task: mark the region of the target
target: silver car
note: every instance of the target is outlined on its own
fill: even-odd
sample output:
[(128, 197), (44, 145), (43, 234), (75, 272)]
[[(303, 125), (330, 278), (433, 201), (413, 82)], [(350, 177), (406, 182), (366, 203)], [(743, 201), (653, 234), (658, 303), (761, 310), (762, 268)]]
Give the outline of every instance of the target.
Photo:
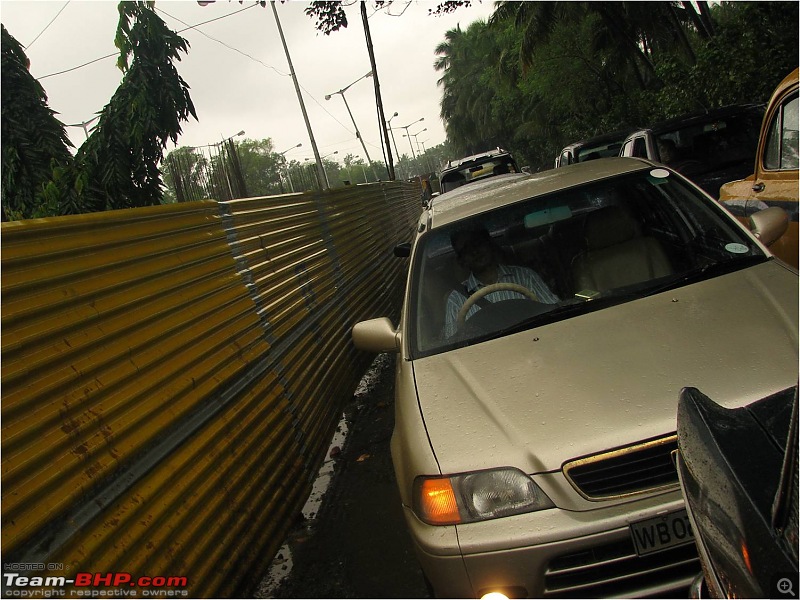
[(663, 166), (639, 159), (608, 158), (517, 178), (498, 178), (440, 196), (421, 217), (411, 253), (404, 309), (397, 329), (386, 317), (358, 323), (351, 334), (357, 347), (374, 352), (396, 352), (396, 423), (390, 448), (406, 519), (422, 568), (437, 597), (599, 597), (684, 593), (700, 567), (671, 456), (676, 447), (676, 404), (683, 386), (699, 387), (727, 406), (741, 406), (796, 384), (798, 373), (798, 272), (771, 256), (766, 247), (786, 228), (786, 215), (779, 209), (758, 213), (750, 231), (687, 179)]

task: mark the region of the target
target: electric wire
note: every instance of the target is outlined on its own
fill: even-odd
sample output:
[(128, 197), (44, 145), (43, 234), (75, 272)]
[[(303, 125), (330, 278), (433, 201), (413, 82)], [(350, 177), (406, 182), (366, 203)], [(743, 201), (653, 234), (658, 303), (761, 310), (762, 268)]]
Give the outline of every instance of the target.
[[(213, 41), (218, 43), (231, 50), (238, 53), (271, 70), (282, 76), (289, 76), (289, 73), (283, 73), (278, 69), (234, 47), (203, 32), (198, 28), (203, 25), (227, 18), (259, 5), (253, 4), (237, 11), (201, 22), (194, 25), (190, 25), (158, 7), (154, 9), (186, 27), (177, 31), (179, 34), (191, 29)], [(109, 58), (117, 57), (118, 51), (97, 58), (74, 67), (44, 75), (36, 79), (40, 80), (72, 72)], [(335, 116), (308, 90), (301, 83), (300, 88), (327, 114), (346, 131), (352, 135), (356, 134)], [(37, 38), (46, 30), (70, 2), (72, 0), (68, 0), (59, 12)], [(374, 148), (383, 150), (382, 146), (366, 140), (366, 143)]]
[[(206, 23), (202, 23), (197, 25), (189, 25), (180, 19), (157, 7), (156, 10), (186, 26), (186, 29), (183, 29), (177, 32), (181, 33), (189, 29), (192, 29), (211, 40), (260, 64), (265, 67), (274, 71), (278, 74), (286, 77), (290, 76), (290, 73), (285, 73), (273, 66), (266, 63), (220, 40), (215, 38), (200, 30), (196, 27)], [(245, 10), (257, 6), (255, 4), (241, 10)]]
[[(90, 65), (103, 60), (117, 56), (119, 52), (114, 52), (68, 69), (44, 75), (36, 78), (39, 80), (72, 72)], [(233, 16), (256, 6), (256, 3), (229, 14), (207, 20), (192, 26), (188, 26), (184, 29), (180, 30), (175, 33), (181, 33), (186, 30), (191, 29), (219, 20)], [(162, 12), (160, 9), (156, 9)]]
[(37, 36), (28, 45), (24, 47), (27, 50), (39, 39), (55, 21), (58, 17), (63, 11), (70, 2), (72, 0), (67, 0), (58, 12), (53, 18)]

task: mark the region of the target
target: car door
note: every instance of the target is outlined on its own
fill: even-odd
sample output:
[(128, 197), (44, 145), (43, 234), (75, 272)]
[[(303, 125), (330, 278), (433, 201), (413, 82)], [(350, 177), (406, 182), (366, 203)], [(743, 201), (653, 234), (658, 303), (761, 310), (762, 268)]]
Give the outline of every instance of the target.
[(779, 206), (788, 212), (790, 220), (787, 232), (769, 248), (774, 254), (793, 266), (798, 267), (798, 164), (799, 160), (798, 143), (798, 89), (796, 84), (770, 105), (766, 117), (764, 130), (761, 136), (754, 175), (747, 179), (727, 184), (722, 187), (720, 199), (741, 219), (745, 220), (753, 214), (770, 206)]

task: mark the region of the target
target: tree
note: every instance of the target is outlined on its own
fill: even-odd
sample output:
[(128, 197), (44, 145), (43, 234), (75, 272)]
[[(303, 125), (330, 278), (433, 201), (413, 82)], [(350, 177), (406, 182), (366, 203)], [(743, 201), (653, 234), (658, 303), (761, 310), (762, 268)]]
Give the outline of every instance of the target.
[(726, 2), (719, 4), (676, 2), (501, 2), (487, 25), (451, 30), (437, 49), (436, 68), (442, 72), (442, 112), (449, 140), (459, 156), (499, 144), (512, 151), (520, 163), (546, 169), (563, 145), (630, 125), (641, 125), (699, 109), (743, 102), (763, 102), (782, 77), (798, 64), (797, 37), (798, 4), (793, 2)]
[(249, 195), (258, 196), (282, 193), (281, 174), (284, 159), (280, 154), (275, 152), (273, 143), (270, 138), (259, 140), (244, 139), (236, 145), (243, 175), (245, 179)]
[(68, 209), (84, 212), (161, 204), (163, 191), (159, 168), (168, 139), (176, 143), (181, 130), (180, 123), (190, 116), (197, 118), (189, 93), (189, 87), (179, 75), (173, 63), (180, 58), (180, 52), (188, 52), (188, 42), (168, 28), (152, 9), (153, 1), (134, 0), (118, 4), (120, 17), (115, 42), (120, 51), (117, 65), (124, 74), (123, 80), (110, 101), (101, 112), (98, 124), (75, 156), (75, 189), (78, 201)]
[(0, 142), (2, 146), (2, 220), (14, 220), (47, 215), (44, 192), (53, 175), (54, 168), (62, 168), (70, 164), (72, 159), (69, 149), (72, 145), (67, 137), (64, 124), (55, 117), (55, 112), (48, 107), (46, 93), (38, 81), (32, 77), (28, 69), (29, 61), (18, 41), (2, 25), (2, 64), (0, 68), (3, 94)]
[(209, 161), (193, 147), (180, 147), (169, 153), (162, 166), (164, 173), (165, 188), (163, 203), (181, 202), (200, 199), (209, 197), (208, 189), (209, 183), (207, 174), (209, 170)]

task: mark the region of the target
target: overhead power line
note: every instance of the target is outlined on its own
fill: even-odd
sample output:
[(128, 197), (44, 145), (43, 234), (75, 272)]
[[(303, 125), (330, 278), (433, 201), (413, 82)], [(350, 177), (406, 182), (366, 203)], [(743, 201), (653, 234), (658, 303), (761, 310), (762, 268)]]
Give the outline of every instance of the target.
[(55, 21), (58, 17), (63, 11), (70, 2), (72, 0), (67, 0), (67, 1), (53, 18), (37, 36), (25, 48), (27, 51)]
[[(41, 76), (36, 79), (40, 80), (68, 73), (85, 67), (100, 61), (117, 56), (119, 52), (115, 52), (92, 60), (74, 67), (60, 71)], [(181, 33), (189, 29), (194, 29), (202, 25), (233, 16), (239, 13), (259, 5), (253, 4), (229, 14), (214, 18), (197, 24), (192, 26), (187, 26), (186, 28), (179, 31), (176, 33)], [(161, 12), (165, 12), (158, 9)], [(175, 19), (181, 22), (183, 22), (179, 20)], [(63, 6), (62, 9), (63, 11)], [(59, 13), (60, 15), (60, 10)], [(168, 13), (163, 13), (166, 14)], [(171, 15), (166, 15), (169, 16)], [(170, 17), (173, 18), (175, 17)]]

